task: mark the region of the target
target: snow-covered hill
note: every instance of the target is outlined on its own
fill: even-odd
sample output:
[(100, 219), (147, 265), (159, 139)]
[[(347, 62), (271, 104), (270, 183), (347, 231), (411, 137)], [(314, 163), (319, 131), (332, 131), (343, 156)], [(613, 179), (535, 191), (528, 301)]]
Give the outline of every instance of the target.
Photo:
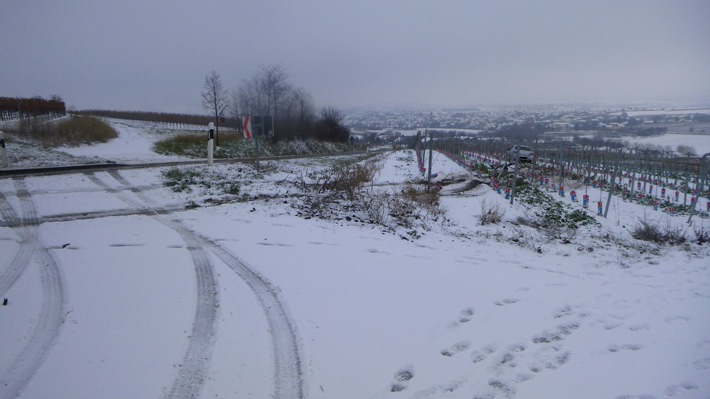
[[(214, 175), (240, 182), (239, 196), (194, 186), (192, 191), (175, 192), (162, 186), (160, 168), (0, 180), (0, 295), (10, 300), (0, 308), (0, 398), (169, 397), (192, 394), (203, 397), (414, 398), (708, 398), (710, 391), (710, 260), (707, 244), (659, 247), (632, 239), (629, 231), (643, 219), (692, 231), (710, 226), (707, 220), (696, 218), (692, 227), (685, 220), (622, 201), (613, 201), (609, 219), (596, 217), (599, 223), (555, 236), (516, 222), (532, 212), (520, 203), (511, 204), (485, 184), (464, 191), (444, 188), (439, 202), (446, 215), (415, 227), (369, 224), (347, 213), (331, 219), (301, 217), (299, 183), (335, 160), (313, 159), (265, 163), (259, 175), (248, 165), (213, 166)], [(375, 160), (381, 169), (368, 190), (395, 194), (420, 177), (412, 151), (384, 153)], [(467, 173), (442, 155), (435, 155), (433, 171), (442, 179)], [(82, 149), (82, 155), (124, 160), (125, 148), (109, 148)], [(481, 209), (494, 206), (505, 212), (501, 223), (480, 225)]]

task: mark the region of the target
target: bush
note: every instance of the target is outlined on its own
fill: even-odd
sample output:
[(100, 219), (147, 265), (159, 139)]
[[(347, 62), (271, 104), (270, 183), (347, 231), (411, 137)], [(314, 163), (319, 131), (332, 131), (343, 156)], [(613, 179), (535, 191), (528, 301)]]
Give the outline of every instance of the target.
[[(201, 132), (199, 133), (182, 133), (156, 142), (153, 146), (153, 151), (160, 154), (173, 155), (207, 157), (207, 135)], [(221, 146), (225, 146), (237, 141), (241, 141), (241, 136), (236, 133), (230, 133), (220, 132), (219, 138)], [(220, 158), (220, 151), (215, 151), (214, 157)]]
[(479, 218), (481, 225), (496, 224), (501, 222), (505, 213), (501, 208), (499, 203), (489, 204), (485, 199), (481, 204), (481, 214)]
[(296, 186), (305, 194), (301, 203), (296, 205), (299, 210), (299, 216), (310, 218), (332, 219), (364, 222), (380, 225), (394, 232), (400, 226), (411, 230), (402, 238), (411, 239), (421, 238), (421, 233), (411, 229), (429, 230), (428, 222), (437, 221), (445, 212), (438, 207), (439, 199), (438, 192), (426, 192), (410, 187), (400, 192), (387, 193), (375, 188), (366, 189), (366, 183), (372, 180), (380, 165), (374, 162), (365, 164), (354, 164), (340, 163), (326, 170), (306, 174), (295, 182)]
[(682, 227), (672, 227), (669, 220), (664, 227), (649, 221), (645, 219), (640, 219), (639, 224), (632, 229), (631, 233), (633, 237), (640, 240), (652, 242), (657, 244), (678, 245), (685, 243), (687, 239)]
[(326, 172), (327, 176), (322, 185), (323, 190), (339, 192), (345, 193), (349, 200), (353, 200), (357, 192), (361, 190), (366, 183), (371, 181), (377, 171), (373, 163), (364, 164), (350, 164), (344, 162), (333, 165), (332, 169)]
[(694, 229), (694, 231), (696, 239), (696, 243), (700, 245), (707, 243), (710, 243), (710, 231), (709, 231), (702, 227)]

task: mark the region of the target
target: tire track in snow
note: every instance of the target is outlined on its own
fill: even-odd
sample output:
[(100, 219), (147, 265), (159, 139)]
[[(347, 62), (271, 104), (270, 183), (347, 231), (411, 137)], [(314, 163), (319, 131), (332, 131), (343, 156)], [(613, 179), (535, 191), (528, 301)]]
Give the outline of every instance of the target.
[[(38, 256), (43, 295), (43, 300), (40, 314), (29, 338), (17, 357), (6, 366), (0, 370), (0, 398), (5, 399), (18, 397), (42, 364), (57, 338), (59, 334), (66, 305), (66, 297), (62, 277), (57, 263), (51, 255), (49, 251), (40, 241), (38, 237), (38, 219), (34, 204), (22, 178), (15, 178), (14, 182), (18, 197), (21, 203), (22, 215), (21, 223), (22, 227), (17, 230), (29, 248), (30, 255), (17, 255), (15, 259), (21, 258), (15, 266), (17, 270), (11, 272), (8, 280), (3, 280), (3, 284), (12, 285), (27, 266), (32, 254)], [(19, 219), (17, 215), (10, 212), (13, 208), (2, 206), (3, 217)]]
[[(213, 241), (189, 229), (177, 221), (169, 220), (178, 230), (181, 235), (188, 235), (219, 258), (244, 281), (251, 288), (258, 300), (266, 316), (270, 330), (274, 352), (275, 376), (275, 389), (274, 398), (281, 399), (304, 399), (304, 393), (301, 351), (294, 326), (279, 295), (278, 290), (273, 287), (270, 282), (253, 270), (238, 258)], [(116, 171), (108, 172), (118, 181), (126, 187), (133, 187)], [(147, 203), (151, 202), (139, 189), (134, 187), (130, 190), (137, 196)]]
[(197, 303), (188, 342), (188, 347), (178, 370), (178, 374), (165, 398), (194, 398), (199, 396), (205, 381), (214, 346), (218, 303), (218, 293), (217, 284), (214, 274), (214, 267), (203, 247), (194, 239), (186, 228), (178, 223), (160, 215), (150, 207), (151, 201), (137, 188), (132, 187), (129, 182), (115, 171), (108, 173), (117, 181), (136, 195), (143, 203), (137, 201), (110, 187), (93, 173), (84, 173), (88, 178), (97, 185), (114, 194), (126, 204), (139, 210), (144, 214), (152, 217), (157, 221), (180, 234), (191, 256), (194, 265), (197, 289)]
[(194, 235), (202, 245), (206, 247), (220, 259), (241, 278), (245, 281), (255, 294), (266, 315), (270, 330), (274, 350), (275, 372), (275, 398), (284, 399), (304, 399), (304, 392), (301, 356), (295, 329), (276, 289), (263, 277), (254, 271), (235, 256), (214, 242), (198, 234), (193, 232)]
[(14, 257), (10, 263), (7, 269), (0, 273), (0, 295), (4, 296), (19, 278), (29, 263), (32, 253), (33, 248), (31, 242), (30, 235), (22, 225), (22, 221), (6, 200), (6, 197), (0, 192), (0, 214), (7, 226), (14, 227), (17, 234), (20, 240), (20, 246)]

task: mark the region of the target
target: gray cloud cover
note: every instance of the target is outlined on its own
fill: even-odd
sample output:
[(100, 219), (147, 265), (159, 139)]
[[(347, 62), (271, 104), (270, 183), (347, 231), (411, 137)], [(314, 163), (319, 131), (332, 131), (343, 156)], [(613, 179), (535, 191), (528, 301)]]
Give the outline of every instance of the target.
[(255, 73), (260, 65), (283, 64), (292, 82), (310, 91), (318, 105), (348, 106), (578, 102), (605, 101), (710, 101), (710, 1), (630, 1), (608, 0), (578, 1), (444, 1), (394, 0), (326, 1), (126, 0), (118, 1), (70, 0), (61, 1), (0, 0), (0, 96), (61, 95), (68, 104), (81, 108), (100, 108), (202, 113), (200, 97), (205, 75), (216, 69), (229, 89)]

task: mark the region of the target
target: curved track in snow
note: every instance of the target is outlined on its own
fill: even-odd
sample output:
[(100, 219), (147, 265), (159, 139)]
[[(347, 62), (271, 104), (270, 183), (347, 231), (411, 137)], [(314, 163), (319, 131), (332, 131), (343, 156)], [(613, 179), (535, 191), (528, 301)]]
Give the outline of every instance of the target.
[(3, 273), (1, 282), (4, 289), (9, 289), (19, 277), (28, 265), (32, 255), (38, 256), (43, 297), (40, 314), (29, 338), (17, 357), (0, 370), (0, 399), (16, 398), (33, 377), (43, 362), (58, 337), (66, 304), (66, 297), (62, 277), (58, 265), (47, 249), (40, 241), (38, 237), (38, 220), (36, 211), (30, 195), (26, 187), (23, 179), (15, 179), (14, 184), (21, 204), (22, 214), (21, 219), (16, 215), (10, 206), (4, 205), (0, 206), (3, 217), (20, 221), (21, 226), (15, 228), (23, 242), (20, 249), (12, 262), (8, 273)]
[(214, 275), (214, 267), (207, 254), (202, 247), (187, 231), (183, 226), (151, 211), (149, 199), (141, 193), (140, 189), (131, 187), (127, 181), (115, 171), (110, 173), (114, 179), (136, 194), (143, 204), (111, 188), (94, 174), (89, 172), (84, 174), (97, 185), (114, 194), (126, 204), (141, 211), (167, 227), (179, 233), (191, 255), (195, 271), (197, 295), (197, 303), (188, 342), (187, 349), (180, 364), (178, 373), (165, 397), (170, 398), (192, 398), (199, 397), (206, 378), (214, 347), (218, 302), (218, 295), (217, 282)]
[(193, 233), (200, 243), (207, 248), (218, 257), (241, 278), (242, 278), (253, 291), (265, 312), (270, 329), (273, 344), (275, 365), (275, 398), (300, 399), (304, 398), (301, 352), (298, 342), (295, 329), (276, 289), (263, 277), (254, 271), (242, 261), (214, 242), (200, 235)]
[(32, 241), (27, 238), (31, 235), (22, 224), (21, 219), (7, 201), (5, 195), (0, 192), (0, 214), (6, 226), (14, 227), (20, 240), (20, 246), (9, 265), (4, 271), (0, 272), (0, 295), (4, 296), (21, 275), (29, 263), (33, 250)]
[[(304, 399), (304, 393), (301, 351), (294, 326), (278, 293), (271, 283), (252, 269), (237, 257), (213, 241), (190, 230), (178, 221), (172, 220), (160, 216), (159, 221), (176, 231), (187, 241), (193, 241), (214, 254), (241, 278), (251, 288), (258, 300), (265, 314), (270, 330), (274, 353), (275, 375), (275, 387), (274, 398), (281, 399)], [(131, 191), (146, 204), (151, 204), (150, 199), (138, 188), (134, 187), (116, 171), (108, 171), (114, 178)]]

